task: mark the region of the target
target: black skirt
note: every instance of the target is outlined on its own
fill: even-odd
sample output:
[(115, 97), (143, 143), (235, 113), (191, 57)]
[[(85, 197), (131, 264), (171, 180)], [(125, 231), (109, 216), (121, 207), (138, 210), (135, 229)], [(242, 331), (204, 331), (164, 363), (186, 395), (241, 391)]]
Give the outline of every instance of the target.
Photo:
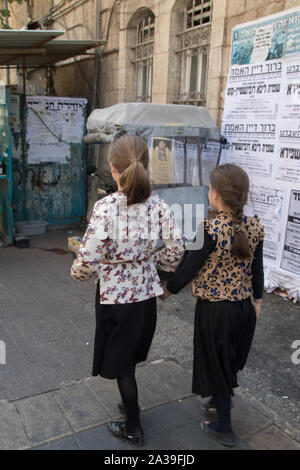
[(234, 395), (233, 388), (238, 387), (237, 378), (238, 371), (243, 369), (247, 359), (255, 331), (256, 319), (255, 311), (250, 299), (233, 302), (227, 301), (212, 302), (205, 300), (198, 300), (196, 305), (195, 316), (194, 341), (194, 354), (193, 373), (192, 392), (199, 394), (204, 398), (213, 395), (223, 397)]
[(145, 361), (152, 342), (156, 326), (157, 311), (156, 310), (156, 296), (146, 300), (134, 303), (120, 304), (100, 304), (99, 297), (99, 284), (96, 293), (96, 324), (92, 375), (111, 379), (128, 376), (134, 374), (136, 364), (140, 362)]

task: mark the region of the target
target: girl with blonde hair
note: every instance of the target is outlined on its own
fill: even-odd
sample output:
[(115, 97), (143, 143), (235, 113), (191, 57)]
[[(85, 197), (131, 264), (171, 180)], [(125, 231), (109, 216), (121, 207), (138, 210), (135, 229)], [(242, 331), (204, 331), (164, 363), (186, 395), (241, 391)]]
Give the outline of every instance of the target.
[[(139, 415), (138, 391), (135, 375), (136, 364), (146, 360), (156, 327), (156, 297), (164, 293), (156, 268), (175, 269), (184, 251), (184, 239), (167, 204), (157, 195), (152, 194), (148, 173), (149, 156), (146, 141), (134, 135), (125, 134), (112, 143), (109, 152), (111, 174), (118, 186), (118, 191), (105, 197), (96, 203), (76, 259), (70, 273), (75, 280), (86, 280), (95, 275), (99, 278), (96, 296), (96, 327), (92, 376), (100, 376), (110, 379), (116, 378), (127, 419), (109, 422), (109, 429), (114, 435), (138, 446), (143, 445), (144, 437)], [(155, 251), (158, 237), (164, 242), (163, 250)]]

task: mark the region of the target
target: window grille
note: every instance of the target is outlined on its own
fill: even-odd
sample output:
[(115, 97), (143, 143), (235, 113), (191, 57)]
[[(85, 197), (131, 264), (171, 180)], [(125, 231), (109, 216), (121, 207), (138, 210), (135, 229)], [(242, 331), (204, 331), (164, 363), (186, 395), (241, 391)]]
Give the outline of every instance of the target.
[(175, 103), (190, 104), (206, 106), (206, 95), (210, 33), (210, 29), (212, 10), (212, 0), (191, 0), (188, 4), (184, 12), (184, 20), (183, 31), (178, 34), (181, 36), (181, 47), (176, 52), (181, 54), (181, 70), (180, 99)]
[(154, 41), (155, 27), (155, 15), (151, 12), (146, 14), (140, 22), (137, 28), (137, 33), (136, 44), (133, 48), (135, 53), (134, 63), (135, 67), (136, 89), (136, 101), (152, 102), (152, 90), (153, 68)]

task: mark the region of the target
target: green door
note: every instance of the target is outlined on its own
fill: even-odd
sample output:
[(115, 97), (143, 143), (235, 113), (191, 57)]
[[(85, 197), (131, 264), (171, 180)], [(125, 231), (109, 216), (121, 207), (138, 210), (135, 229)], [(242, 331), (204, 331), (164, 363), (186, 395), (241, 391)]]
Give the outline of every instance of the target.
[(21, 94), (13, 96), (11, 115), (13, 144), (13, 201), (16, 221), (42, 220), (51, 225), (57, 225), (77, 222), (86, 214), (86, 163), (85, 146), (81, 143), (86, 121), (86, 100), (82, 99), (58, 97), (28, 97), (25, 110)]
[(13, 235), (12, 226), (13, 222), (12, 215), (12, 181), (11, 158), (11, 144), (10, 135), (9, 118), (8, 120), (10, 102), (9, 89), (7, 89), (3, 86), (1, 86), (0, 91), (0, 246), (12, 243), (13, 239)]

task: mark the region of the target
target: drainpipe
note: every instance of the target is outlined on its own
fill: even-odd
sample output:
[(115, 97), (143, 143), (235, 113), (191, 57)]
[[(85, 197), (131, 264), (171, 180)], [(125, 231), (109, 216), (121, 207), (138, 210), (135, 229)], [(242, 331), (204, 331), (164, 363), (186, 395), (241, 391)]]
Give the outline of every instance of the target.
[[(98, 105), (99, 107), (99, 100), (97, 100), (97, 89), (99, 86), (100, 72), (99, 67), (100, 69), (100, 55), (99, 46), (95, 49), (94, 56), (94, 62), (95, 66), (94, 81), (93, 94), (92, 105), (92, 109), (95, 109)], [(98, 40), (100, 35), (100, 11), (101, 7), (100, 4), (100, 0), (95, 0), (95, 39)]]
[[(10, 84), (10, 70), (8, 66), (6, 68), (6, 85), (9, 86)], [(7, 0), (4, 0), (4, 9), (8, 9), (8, 4)], [(5, 23), (7, 27), (8, 25), (8, 17), (5, 17)]]

